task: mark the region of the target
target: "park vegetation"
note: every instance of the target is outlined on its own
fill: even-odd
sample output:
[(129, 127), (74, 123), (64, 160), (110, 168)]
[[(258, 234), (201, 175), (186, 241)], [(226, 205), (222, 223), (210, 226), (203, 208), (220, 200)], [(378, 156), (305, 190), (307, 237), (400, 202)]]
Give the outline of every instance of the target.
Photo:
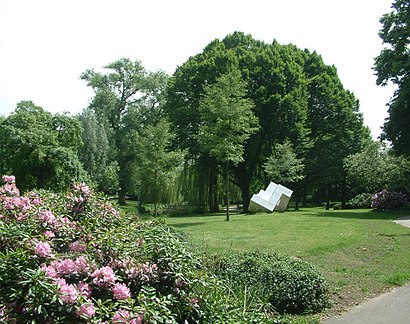
[(118, 197), (119, 204), (126, 204), (126, 198), (137, 200), (139, 211), (149, 210), (158, 215), (164, 208), (200, 212), (216, 212), (224, 205), (241, 204), (243, 212), (247, 213), (250, 196), (272, 181), (284, 184), (293, 190), (296, 207), (310, 203), (325, 203), (328, 209), (336, 200), (342, 208), (349, 207), (348, 201), (363, 193), (370, 195), (385, 190), (409, 193), (408, 156), (399, 154), (398, 147), (388, 148), (372, 141), (369, 130), (364, 124), (358, 101), (351, 92), (343, 87), (335, 67), (326, 65), (318, 53), (299, 49), (293, 45), (282, 45), (274, 41), (268, 44), (237, 31), (221, 40), (217, 39), (208, 44), (202, 52), (191, 57), (170, 76), (161, 71), (150, 72), (145, 69), (140, 61), (120, 59), (99, 70), (90, 69), (81, 74), (81, 79), (95, 92), (88, 105), (80, 115), (52, 114), (30, 101), (19, 102), (14, 112), (0, 120), (0, 170), (4, 174), (14, 174), (23, 190), (37, 189), (66, 190), (74, 180), (86, 182), (99, 191)]
[[(300, 49), (293, 44), (265, 43), (239, 31), (212, 41), (200, 53), (194, 54), (170, 76), (162, 71), (147, 71), (140, 61), (121, 58), (98, 70), (91, 68), (79, 76), (94, 93), (87, 107), (76, 117), (66, 113), (52, 114), (29, 100), (19, 102), (10, 116), (0, 116), (0, 174), (5, 174), (0, 192), (0, 314), (7, 322), (56, 322), (187, 323), (257, 323), (286, 320), (278, 314), (320, 312), (330, 305), (326, 280), (316, 268), (300, 260), (269, 253), (251, 252), (228, 256), (213, 256), (204, 261), (195, 254), (184, 236), (169, 229), (159, 220), (142, 222), (136, 215), (147, 211), (156, 216), (165, 211), (172, 213), (217, 213), (225, 204), (226, 220), (230, 220), (229, 207), (235, 205), (247, 214), (251, 195), (272, 181), (283, 184), (293, 190), (293, 206), (322, 205), (327, 209), (370, 208), (381, 211), (406, 207), (410, 191), (409, 68), (408, 1), (394, 0), (392, 12), (381, 17), (380, 37), (388, 45), (375, 60), (375, 69), (379, 86), (392, 82), (398, 87), (389, 105), (389, 116), (384, 125), (380, 143), (372, 140), (369, 129), (364, 125), (359, 102), (339, 79), (336, 67), (327, 65), (318, 53)], [(134, 213), (119, 213), (105, 197), (114, 198), (122, 207), (130, 200), (135, 201)], [(250, 285), (254, 288), (252, 302), (247, 300), (247, 289)]]

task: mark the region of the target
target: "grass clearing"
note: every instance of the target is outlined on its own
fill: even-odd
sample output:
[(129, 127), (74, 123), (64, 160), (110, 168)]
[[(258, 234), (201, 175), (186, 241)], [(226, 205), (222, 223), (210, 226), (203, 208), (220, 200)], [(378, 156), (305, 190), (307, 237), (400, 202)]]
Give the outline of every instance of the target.
[[(228, 253), (232, 251), (249, 251), (258, 250), (296, 257), (312, 263), (323, 273), (329, 283), (334, 305), (323, 317), (339, 313), (367, 299), (378, 295), (395, 286), (404, 285), (410, 281), (410, 229), (392, 222), (397, 218), (410, 215), (410, 211), (390, 212), (377, 212), (370, 210), (325, 210), (319, 207), (283, 213), (243, 215), (231, 214), (230, 221), (226, 222), (224, 213), (204, 215), (174, 216), (162, 216), (168, 225), (187, 234), (196, 250), (204, 255)], [(135, 212), (135, 204), (127, 207), (128, 212)], [(301, 322), (308, 318), (302, 317)]]
[(195, 247), (202, 253), (228, 253), (235, 250), (242, 251), (259, 250), (297, 257), (312, 263), (324, 274), (330, 285), (334, 306), (328, 314), (342, 311), (368, 298), (375, 296), (395, 285), (402, 285), (410, 281), (410, 229), (393, 223), (393, 219), (410, 214), (410, 212), (376, 212), (369, 210), (335, 210), (327, 211), (322, 208), (307, 208), (302, 210), (283, 213), (244, 215), (231, 215), (231, 220), (227, 222), (223, 213), (215, 215), (165, 217), (165, 223), (188, 234)]

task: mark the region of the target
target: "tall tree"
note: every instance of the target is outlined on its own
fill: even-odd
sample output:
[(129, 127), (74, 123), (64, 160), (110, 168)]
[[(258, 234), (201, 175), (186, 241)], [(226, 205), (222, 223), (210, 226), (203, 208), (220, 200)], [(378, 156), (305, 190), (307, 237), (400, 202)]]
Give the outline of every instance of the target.
[(180, 152), (170, 150), (170, 143), (174, 136), (171, 132), (169, 123), (164, 118), (156, 124), (150, 124), (143, 128), (139, 134), (135, 137), (136, 141), (134, 144), (137, 152), (137, 156), (134, 167), (137, 186), (137, 193), (140, 201), (144, 199), (153, 202), (154, 206), (154, 215), (158, 215), (158, 203), (168, 200), (167, 194), (173, 191), (170, 186), (174, 185), (175, 173), (175, 169), (181, 165), (183, 157)]
[(204, 91), (204, 95), (201, 99), (199, 105), (199, 111), (201, 122), (197, 138), (201, 147), (225, 165), (226, 197), (226, 220), (229, 221), (229, 206), (230, 202), (229, 191), (229, 167), (230, 163), (237, 164), (243, 161), (244, 145), (251, 135), (258, 130), (258, 120), (253, 113), (254, 104), (251, 100), (245, 97), (247, 92), (246, 85), (242, 78), (240, 71), (234, 68), (218, 78), (214, 84), (205, 86)]
[(303, 184), (324, 193), (328, 209), (332, 195), (341, 200), (344, 207), (347, 199), (346, 174), (343, 167), (344, 158), (361, 150), (364, 142), (370, 141), (370, 132), (363, 124), (363, 117), (359, 110), (359, 103), (351, 92), (345, 90), (339, 78), (335, 67), (325, 65), (321, 57), (316, 52), (310, 53), (305, 50), (305, 70), (308, 80), (307, 84), (309, 94), (307, 124), (310, 131), (309, 137), (310, 144), (305, 152), (306, 177)]
[[(204, 87), (208, 84), (214, 84), (219, 76), (224, 74), (234, 65), (238, 66), (243, 80), (249, 85), (246, 97), (254, 102), (254, 113), (259, 120), (260, 129), (251, 136), (244, 146), (243, 161), (236, 165), (230, 164), (234, 182), (241, 188), (244, 212), (248, 209), (251, 187), (260, 186), (260, 180), (257, 176), (261, 166), (272, 152), (272, 145), (288, 139), (297, 147), (301, 146), (307, 136), (305, 126), (307, 103), (306, 81), (303, 71), (303, 67), (297, 62), (302, 60), (301, 54), (290, 48), (282, 46), (275, 42), (268, 44), (255, 40), (251, 36), (236, 32), (221, 40), (215, 40), (206, 46), (203, 52), (192, 57), (177, 69), (170, 81), (168, 89), (168, 99), (166, 110), (170, 121), (174, 126), (176, 133), (176, 141), (181, 148), (188, 149), (191, 157), (204, 157), (204, 153), (200, 151), (197, 138), (201, 121), (199, 110), (199, 103), (204, 92)], [(209, 161), (204, 158), (201, 161)]]
[(375, 60), (375, 69), (377, 76), (377, 84), (384, 86), (390, 81), (398, 86), (392, 99), (389, 104), (388, 117), (383, 127), (382, 139), (386, 139), (392, 142), (394, 150), (398, 154), (403, 154), (410, 157), (410, 55), (410, 2), (407, 0), (395, 0), (392, 5), (393, 11), (382, 16), (380, 20), (382, 27), (379, 34), (383, 42), (388, 45), (381, 52)]
[(81, 114), (80, 119), (83, 129), (82, 136), (82, 140), (84, 144), (79, 150), (79, 157), (90, 177), (100, 191), (111, 194), (115, 193), (118, 187), (118, 180), (116, 172), (115, 150), (113, 146), (111, 130), (109, 129), (107, 120), (96, 115), (94, 111), (90, 109), (85, 109)]
[(126, 203), (127, 184), (129, 176), (129, 167), (134, 157), (130, 150), (131, 146), (124, 146), (124, 133), (126, 130), (122, 121), (127, 114), (130, 107), (149, 107), (155, 110), (162, 104), (163, 96), (162, 94), (165, 88), (167, 80), (166, 74), (160, 71), (151, 73), (146, 71), (139, 60), (133, 61), (123, 58), (104, 67), (110, 72), (104, 74), (93, 70), (87, 70), (80, 77), (94, 90), (95, 95), (90, 104), (90, 108), (94, 110), (97, 115), (105, 119), (108, 123), (112, 131), (116, 152), (116, 160), (118, 167), (119, 188), (118, 193), (120, 205)]

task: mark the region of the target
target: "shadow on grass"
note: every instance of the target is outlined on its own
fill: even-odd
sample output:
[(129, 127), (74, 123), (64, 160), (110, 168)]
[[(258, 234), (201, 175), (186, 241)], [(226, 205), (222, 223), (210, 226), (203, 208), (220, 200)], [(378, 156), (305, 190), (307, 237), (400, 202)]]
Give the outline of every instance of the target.
[(182, 228), (189, 227), (193, 226), (202, 225), (205, 223), (203, 222), (194, 222), (190, 223), (189, 222), (185, 223), (171, 224), (170, 226), (178, 228)]
[(331, 210), (327, 211), (325, 210), (322, 212), (309, 212), (312, 216), (326, 218), (336, 218), (353, 219), (386, 220), (395, 220), (400, 217), (407, 216), (405, 215), (410, 215), (410, 210), (386, 211), (362, 210), (351, 210), (353, 211), (346, 210)]
[(191, 214), (185, 214), (173, 215), (171, 214), (167, 216), (170, 218), (202, 218), (207, 217), (222, 216), (226, 216), (226, 213), (222, 212), (219, 212), (215, 213), (211, 213), (201, 214), (197, 213)]

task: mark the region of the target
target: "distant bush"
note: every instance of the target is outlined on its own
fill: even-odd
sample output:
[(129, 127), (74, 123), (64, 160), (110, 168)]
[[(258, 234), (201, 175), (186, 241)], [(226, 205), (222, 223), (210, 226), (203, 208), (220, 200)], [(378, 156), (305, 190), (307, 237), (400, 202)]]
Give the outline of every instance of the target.
[(281, 256), (259, 252), (248, 252), (244, 253), (239, 253), (224, 257), (220, 260), (220, 264), (216, 271), (218, 275), (228, 281), (234, 287), (241, 289), (252, 287), (258, 290), (262, 297), (267, 302), (278, 312), (282, 314), (292, 314), (313, 313), (318, 312), (330, 306), (327, 283), (321, 273), (308, 263), (303, 261)]
[(362, 193), (354, 197), (347, 202), (347, 208), (355, 209), (358, 208), (369, 208), (371, 207), (373, 194), (367, 193)]
[(406, 206), (407, 204), (407, 200), (406, 195), (398, 192), (393, 192), (385, 190), (382, 191), (377, 193), (372, 197), (371, 204), (371, 208), (375, 209), (376, 210), (389, 210), (398, 209)]

